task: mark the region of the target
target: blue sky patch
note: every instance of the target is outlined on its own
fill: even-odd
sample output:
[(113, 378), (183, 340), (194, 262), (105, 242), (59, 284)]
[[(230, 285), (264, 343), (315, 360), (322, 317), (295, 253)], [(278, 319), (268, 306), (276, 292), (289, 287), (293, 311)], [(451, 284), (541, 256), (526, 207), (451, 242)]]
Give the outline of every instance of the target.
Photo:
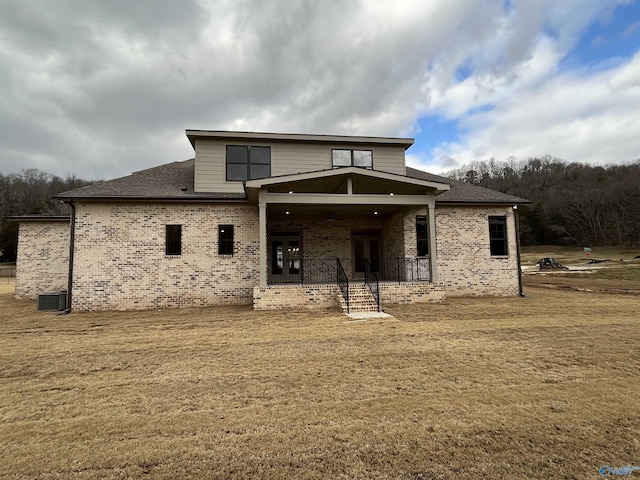
[(457, 68), (455, 74), (455, 78), (458, 83), (462, 82), (468, 78), (473, 74), (472, 59), (468, 59)]
[(444, 141), (449, 142), (455, 142), (459, 140), (458, 125), (458, 120), (444, 120), (437, 116), (430, 115), (425, 117), (420, 118), (418, 122), (421, 131), (415, 136), (416, 144), (409, 152), (415, 155), (422, 153), (429, 158), (432, 150)]
[[(560, 69), (571, 69), (583, 65), (593, 66), (602, 63), (608, 68), (613, 63), (618, 63), (625, 59), (634, 55), (640, 47), (640, 3), (633, 3), (628, 5), (622, 5), (615, 9), (611, 17), (602, 21), (595, 21), (586, 28), (575, 48), (560, 64)], [(612, 62), (614, 58), (619, 58), (619, 62)]]

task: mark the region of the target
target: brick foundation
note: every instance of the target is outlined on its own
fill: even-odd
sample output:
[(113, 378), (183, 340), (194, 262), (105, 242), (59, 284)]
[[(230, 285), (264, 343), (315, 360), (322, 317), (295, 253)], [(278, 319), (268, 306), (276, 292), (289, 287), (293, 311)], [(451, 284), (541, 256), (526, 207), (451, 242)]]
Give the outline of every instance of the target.
[[(254, 287), (253, 292), (253, 304), (255, 310), (275, 310), (285, 308), (295, 308), (318, 309), (338, 307), (338, 295), (341, 295), (337, 285), (324, 285), (276, 285), (265, 287)], [(426, 282), (417, 282), (393, 283), (380, 282), (380, 297), (382, 308), (387, 304), (430, 303), (442, 302), (445, 297), (444, 285), (436, 285)], [(355, 284), (361, 285), (360, 281)]]
[(337, 285), (318, 284), (320, 285), (277, 285), (265, 287), (254, 287), (253, 292), (253, 305), (255, 310), (273, 310), (285, 308), (323, 309), (337, 307), (339, 290)]
[(445, 297), (445, 289), (443, 284), (433, 284), (426, 282), (416, 282), (392, 283), (383, 282), (379, 284), (380, 298), (381, 305), (383, 309), (386, 304), (401, 304), (424, 303), (438, 303), (444, 301)]

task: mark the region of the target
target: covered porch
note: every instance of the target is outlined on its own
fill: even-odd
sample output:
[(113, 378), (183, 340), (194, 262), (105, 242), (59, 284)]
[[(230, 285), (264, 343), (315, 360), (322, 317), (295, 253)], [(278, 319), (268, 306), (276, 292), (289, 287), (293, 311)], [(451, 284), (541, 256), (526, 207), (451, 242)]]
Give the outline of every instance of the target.
[[(329, 291), (339, 289), (341, 284), (367, 284), (379, 293), (381, 289), (372, 284), (437, 283), (437, 269), (435, 254), (435, 235), (434, 196), (449, 189), (449, 185), (354, 167), (347, 167), (310, 173), (248, 181), (245, 188), (249, 197), (258, 203), (260, 228), (260, 277), (259, 290), (263, 296), (270, 287), (282, 292), (281, 286), (323, 289)], [(423, 240), (425, 248), (419, 253), (414, 245), (407, 245), (407, 213), (418, 209), (425, 211)]]

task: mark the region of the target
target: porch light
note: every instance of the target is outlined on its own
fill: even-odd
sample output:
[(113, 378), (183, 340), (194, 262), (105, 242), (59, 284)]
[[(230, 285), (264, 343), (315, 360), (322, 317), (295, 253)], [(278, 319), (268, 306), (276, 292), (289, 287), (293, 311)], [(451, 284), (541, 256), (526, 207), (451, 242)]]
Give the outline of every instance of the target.
[(289, 195), (293, 194), (293, 192), (291, 189), (288, 193)]
[(286, 215), (290, 215), (290, 211), (286, 211), (285, 213)]
[(373, 211), (374, 215), (378, 215), (378, 211), (374, 211), (374, 213)]
[(392, 192), (389, 193), (390, 196), (394, 196), (394, 193)]

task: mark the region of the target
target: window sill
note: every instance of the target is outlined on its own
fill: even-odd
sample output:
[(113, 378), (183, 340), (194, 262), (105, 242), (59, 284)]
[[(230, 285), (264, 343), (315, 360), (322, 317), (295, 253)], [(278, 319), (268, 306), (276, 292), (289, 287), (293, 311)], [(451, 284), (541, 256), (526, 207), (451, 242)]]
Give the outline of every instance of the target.
[(165, 258), (179, 258), (183, 255), (180, 254), (174, 255), (167, 255), (166, 253)]
[(493, 255), (492, 254), (491, 259), (508, 259), (511, 257), (508, 255)]

